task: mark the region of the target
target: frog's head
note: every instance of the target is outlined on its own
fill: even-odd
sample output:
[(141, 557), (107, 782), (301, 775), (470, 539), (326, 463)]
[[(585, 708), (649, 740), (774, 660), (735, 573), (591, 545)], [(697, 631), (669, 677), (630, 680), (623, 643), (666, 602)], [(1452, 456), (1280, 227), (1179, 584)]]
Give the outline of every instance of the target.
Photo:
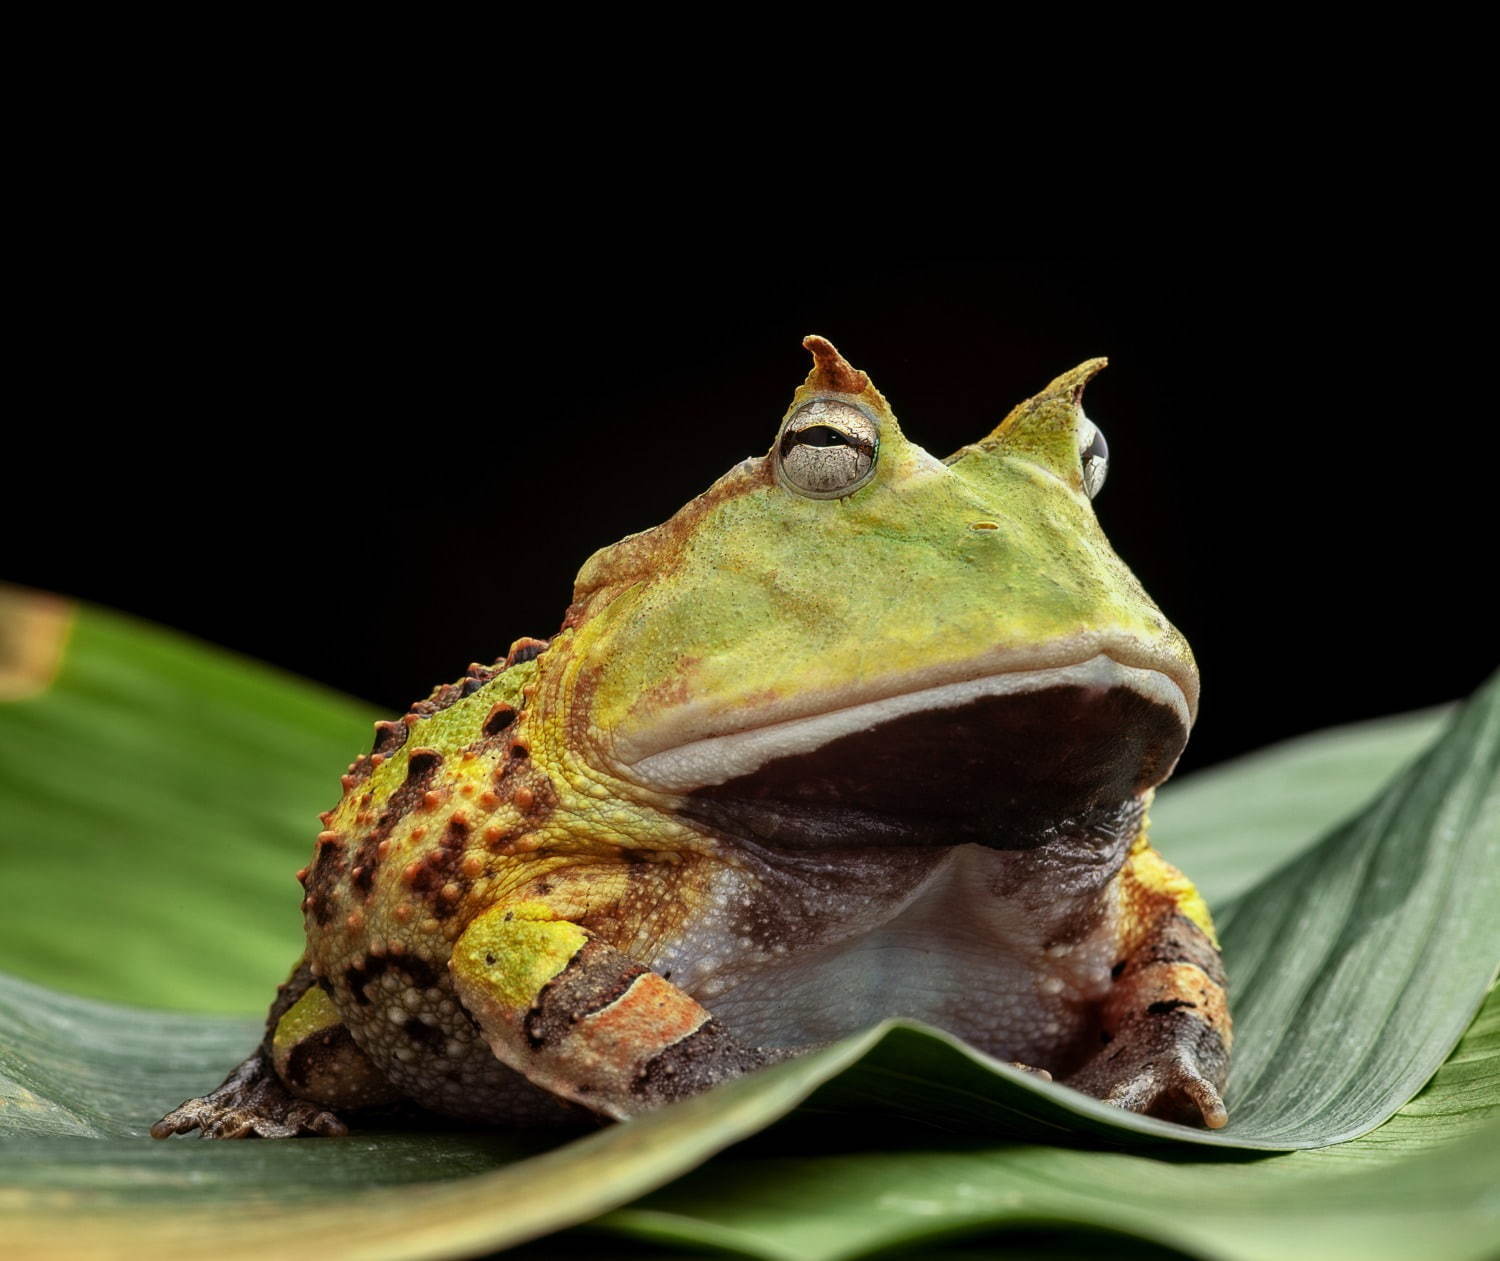
[(1014, 410), (987, 436), (941, 461), (906, 439), (883, 396), (823, 338), (808, 337), (815, 364), (764, 456), (744, 461), (667, 522), (598, 552), (583, 568), (568, 619), (567, 686), (575, 731), (589, 759), (626, 782), (676, 798), (681, 812), (776, 845), (984, 843), (1006, 847), (1034, 844), (1049, 827), (1132, 801), (1171, 773), (1195, 714), (1198, 680), (1190, 649), (1109, 546), (1090, 504), (1103, 479), (1105, 444), (1081, 408), (1082, 389), (1105, 361), (1087, 361)]

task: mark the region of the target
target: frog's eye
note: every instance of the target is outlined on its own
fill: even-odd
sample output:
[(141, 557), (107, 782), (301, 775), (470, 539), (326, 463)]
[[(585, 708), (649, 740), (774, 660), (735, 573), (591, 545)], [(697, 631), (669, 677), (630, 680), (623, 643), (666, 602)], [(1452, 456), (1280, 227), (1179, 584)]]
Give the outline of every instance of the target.
[(873, 420), (851, 404), (830, 400), (821, 400), (807, 404), (792, 415), (783, 426), (773, 454), (779, 481), (795, 492), (809, 498), (838, 498), (848, 495), (866, 483), (874, 473), (878, 451), (878, 430)]
[(1091, 499), (1097, 496), (1105, 481), (1108, 467), (1108, 445), (1100, 429), (1085, 416), (1080, 415), (1079, 433), (1080, 451), (1084, 489)]

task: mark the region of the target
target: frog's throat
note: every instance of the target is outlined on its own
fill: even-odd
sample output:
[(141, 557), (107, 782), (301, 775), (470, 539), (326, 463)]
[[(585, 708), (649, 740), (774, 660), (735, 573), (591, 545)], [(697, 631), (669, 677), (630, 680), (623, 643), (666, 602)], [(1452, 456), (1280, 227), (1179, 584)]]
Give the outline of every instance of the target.
[(1102, 652), (1081, 663), (1066, 666), (1006, 672), (931, 687), (738, 732), (703, 738), (647, 756), (625, 768), (630, 778), (647, 787), (667, 792), (684, 793), (725, 784), (756, 772), (776, 760), (809, 754), (835, 741), (913, 715), (937, 711), (960, 711), (981, 701), (1066, 687), (1101, 696), (1121, 688), (1172, 712), (1180, 723), (1184, 738), (1191, 725), (1191, 708), (1181, 686), (1162, 671), (1122, 664)]

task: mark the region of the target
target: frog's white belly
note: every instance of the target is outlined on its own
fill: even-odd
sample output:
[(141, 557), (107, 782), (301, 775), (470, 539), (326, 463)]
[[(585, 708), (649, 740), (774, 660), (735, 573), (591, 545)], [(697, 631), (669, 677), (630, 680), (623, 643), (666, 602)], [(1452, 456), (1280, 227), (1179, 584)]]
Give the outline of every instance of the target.
[[(854, 896), (829, 909), (826, 940), (767, 957), (762, 953), (707, 972), (688, 966), (682, 979), (742, 1045), (805, 1047), (845, 1036), (892, 1016), (912, 1017), (945, 1029), (997, 1056), (1049, 1068), (1091, 1032), (1089, 1013), (1109, 984), (1114, 955), (1110, 894), (1094, 879), (1077, 891), (1037, 886), (1036, 856), (962, 846), (950, 851), (904, 901), (883, 903), (883, 921), (869, 925), (871, 908)], [(723, 957), (734, 957), (733, 943), (726, 943)]]

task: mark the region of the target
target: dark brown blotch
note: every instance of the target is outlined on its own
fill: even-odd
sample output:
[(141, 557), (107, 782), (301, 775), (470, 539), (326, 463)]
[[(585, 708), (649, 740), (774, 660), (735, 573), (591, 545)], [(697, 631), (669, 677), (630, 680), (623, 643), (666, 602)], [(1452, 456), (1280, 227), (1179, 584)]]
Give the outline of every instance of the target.
[(408, 1038), (422, 1046), (431, 1047), (443, 1044), (445, 1040), (443, 1033), (435, 1027), (424, 1022), (416, 1017), (411, 1017), (402, 1026), (404, 1032)]
[(536, 1049), (561, 1040), (576, 1022), (615, 1003), (647, 969), (604, 942), (589, 939), (573, 956), (560, 973), (543, 987), (524, 1021), (524, 1031), (531, 1048)]
[[(472, 879), (464, 875), (460, 865), (467, 848), (472, 829), (468, 821), (459, 815), (449, 820), (438, 845), (431, 848), (416, 867), (409, 883), (414, 893), (421, 895), (432, 916), (438, 920), (446, 919), (454, 913), (473, 884)], [(451, 885), (456, 887), (457, 897), (444, 897), (442, 891)]]
[(445, 848), (451, 850), (464, 848), (472, 831), (471, 825), (465, 817), (456, 814), (449, 819), (440, 844)]
[(432, 964), (420, 957), (408, 954), (389, 960), (389, 967), (405, 974), (416, 987), (429, 990), (438, 984), (438, 975)]
[[(443, 760), (441, 753), (435, 749), (420, 746), (410, 752), (406, 778), (403, 784), (403, 788), (413, 787), (415, 781), (420, 781), (420, 789), (425, 790), (427, 781), (431, 779)], [(393, 794), (392, 805), (401, 792), (398, 788), (397, 794)]]
[(408, 713), (419, 718), (426, 718), (447, 708), (461, 698), (461, 688), (452, 682), (438, 685), (427, 698), (414, 702), (409, 708)]
[(374, 725), (375, 734), (371, 754), (388, 758), (405, 744), (409, 728), (406, 724), (389, 720), (379, 720)]
[(517, 712), (513, 706), (504, 702), (497, 702), (489, 711), (482, 725), (482, 730), (485, 736), (490, 737), (497, 736), (509, 727), (515, 720)]
[(1199, 926), (1177, 911), (1171, 917), (1165, 930), (1146, 947), (1134, 961), (1140, 970), (1154, 964), (1190, 964), (1201, 968), (1213, 982), (1221, 986), (1228, 985), (1220, 953)]
[(320, 926), (328, 924), (336, 913), (335, 889), (345, 867), (344, 844), (327, 833), (322, 833), (319, 838), (316, 854), (305, 884), (307, 894), (306, 905)]
[(531, 661), (546, 651), (550, 641), (528, 637), (522, 637), (513, 643), (505, 660), (505, 668)]
[(347, 968), (343, 978), (346, 988), (358, 1005), (368, 1005), (370, 1000), (365, 988), (384, 973), (390, 965), (386, 957), (380, 956), (373, 956)]
[(631, 1084), (631, 1093), (655, 1103), (663, 1103), (698, 1093), (724, 1080), (763, 1066), (768, 1060), (768, 1052), (739, 1046), (714, 1019), (709, 1019), (695, 1031), (665, 1048), (645, 1063)]
[(306, 1088), (313, 1074), (320, 1069), (333, 1069), (359, 1051), (346, 1027), (340, 1025), (319, 1035), (302, 1040), (290, 1051), (284, 1075), (286, 1084), (296, 1089)]
[(346, 793), (358, 787), (368, 780), (374, 768), (369, 756), (361, 754), (349, 766), (346, 773), (341, 779), (341, 783)]
[(380, 845), (391, 833), (397, 823), (420, 802), (443, 761), (442, 754), (432, 748), (418, 747), (409, 751), (406, 778), (392, 795), (374, 828), (363, 837), (354, 856), (353, 865), (356, 873), (351, 880), (351, 886), (367, 900), (373, 890), (375, 874), (380, 862)]

